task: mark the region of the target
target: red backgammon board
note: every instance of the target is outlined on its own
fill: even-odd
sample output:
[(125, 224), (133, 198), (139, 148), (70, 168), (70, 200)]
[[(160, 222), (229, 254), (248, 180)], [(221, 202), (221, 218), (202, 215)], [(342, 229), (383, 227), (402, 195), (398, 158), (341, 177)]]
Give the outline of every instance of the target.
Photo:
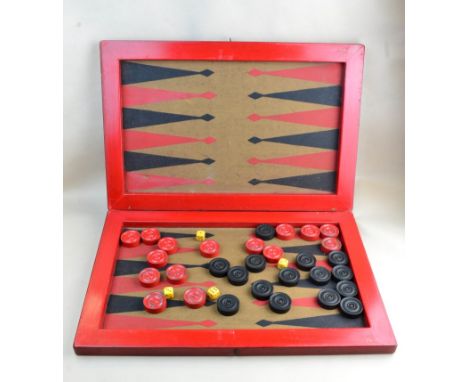
[(395, 351), (396, 343), (352, 213), (364, 46), (349, 44), (105, 41), (101, 43), (102, 81), (108, 201), (108, 212), (74, 343), (77, 354), (213, 355), (387, 353)]

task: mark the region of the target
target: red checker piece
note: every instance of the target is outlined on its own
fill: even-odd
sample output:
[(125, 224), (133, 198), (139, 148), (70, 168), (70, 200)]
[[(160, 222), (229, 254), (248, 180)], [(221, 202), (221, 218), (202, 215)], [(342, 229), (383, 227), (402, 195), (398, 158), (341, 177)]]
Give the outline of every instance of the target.
[(323, 238), (324, 237), (333, 237), (335, 238), (339, 236), (339, 230), (337, 226), (332, 224), (324, 224), (320, 226), (320, 232)]
[(248, 239), (245, 244), (246, 249), (248, 253), (255, 254), (261, 254), (264, 248), (264, 242), (263, 240), (259, 238), (254, 237), (249, 239)]
[(282, 248), (278, 246), (274, 245), (267, 245), (263, 250), (263, 254), (267, 261), (267, 262), (272, 263), (277, 263), (284, 253)]
[(323, 239), (322, 238), (321, 247), (322, 252), (323, 252), (327, 254), (333, 251), (337, 251), (342, 249), (342, 244), (340, 240), (336, 238), (332, 237), (327, 237)]
[(154, 228), (147, 228), (149, 229), (144, 229), (141, 234), (141, 239), (145, 244), (149, 245), (153, 245), (157, 243), (160, 238), (160, 233), (158, 229)]
[(206, 240), (201, 243), (199, 247), (201, 255), (204, 257), (209, 258), (216, 257), (219, 253), (219, 249), (220, 247), (218, 243), (214, 240), (209, 239), (211, 240)]
[(158, 246), (160, 250), (161, 249), (165, 251), (169, 254), (173, 254), (177, 252), (178, 248), (178, 244), (176, 239), (171, 237), (163, 237), (165, 238), (161, 238), (158, 242)]
[(183, 265), (179, 264), (174, 264), (167, 268), (166, 273), (167, 278), (168, 282), (172, 283), (173, 284), (181, 284), (186, 281), (186, 280), (188, 276), (186, 268)]
[(161, 268), (168, 264), (168, 255), (166, 251), (159, 249), (155, 249), (157, 250), (150, 251), (147, 255), (147, 260), (150, 265), (156, 268)]
[(206, 292), (202, 289), (198, 287), (192, 287), (185, 290), (184, 295), (184, 303), (189, 307), (193, 309), (197, 309), (205, 305), (206, 301)]
[(276, 228), (276, 237), (282, 240), (289, 240), (293, 239), (296, 235), (295, 234), (295, 230), (293, 226), (289, 224), (279, 224)]
[(146, 311), (150, 313), (158, 313), (162, 312), (166, 309), (167, 305), (167, 302), (165, 296), (160, 292), (153, 292), (145, 296), (143, 300), (143, 304)]
[(311, 224), (307, 224), (307, 225), (302, 226), (300, 230), (300, 235), (302, 239), (309, 241), (316, 241), (320, 239), (320, 229), (315, 225)]
[(139, 245), (140, 241), (140, 234), (138, 231), (134, 230), (127, 230), (121, 234), (120, 239), (123, 246), (128, 247), (135, 247)]
[(160, 282), (160, 273), (157, 269), (153, 268), (144, 268), (144, 269), (140, 271), (138, 278), (141, 284), (146, 287), (152, 287), (156, 285)]

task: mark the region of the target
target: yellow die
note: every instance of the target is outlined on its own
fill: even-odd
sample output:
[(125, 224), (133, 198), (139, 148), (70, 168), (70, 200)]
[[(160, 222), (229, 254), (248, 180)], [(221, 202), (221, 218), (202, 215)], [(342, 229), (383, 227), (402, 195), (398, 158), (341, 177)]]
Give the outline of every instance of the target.
[(282, 258), (278, 261), (277, 266), (278, 267), (276, 268), (281, 269), (287, 268), (289, 263), (287, 259), (286, 258)]
[(207, 290), (207, 295), (210, 300), (213, 301), (217, 300), (220, 297), (221, 293), (219, 289), (217, 287), (213, 286)]
[(168, 299), (173, 299), (174, 297), (174, 288), (172, 287), (165, 287), (163, 290), (163, 292), (164, 296)]
[(206, 237), (206, 232), (202, 230), (198, 230), (197, 232), (196, 230), (196, 240), (199, 241), (204, 241)]

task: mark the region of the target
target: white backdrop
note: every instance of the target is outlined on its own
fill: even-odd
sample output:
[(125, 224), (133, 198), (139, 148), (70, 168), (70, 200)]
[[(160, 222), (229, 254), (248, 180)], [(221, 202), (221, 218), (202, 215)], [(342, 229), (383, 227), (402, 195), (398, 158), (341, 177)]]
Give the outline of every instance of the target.
[[(401, 294), (404, 286), (394, 280), (403, 261), (404, 203), (404, 8), (402, 0), (287, 0), (187, 1), (125, 0), (65, 0), (64, 5), (64, 349), (64, 380), (118, 381), (169, 377), (171, 381), (208, 378), (230, 381), (250, 379), (291, 380), (319, 379), (323, 381), (348, 380), (393, 379), (412, 363), (409, 345), (410, 337), (405, 315), (401, 314)], [(144, 357), (78, 357), (73, 354), (72, 343), (106, 211), (99, 57), (98, 42), (104, 39), (263, 41), (363, 43), (366, 48), (359, 149), (354, 212), (377, 280), (400, 346), (394, 355), (365, 356), (212, 358)]]

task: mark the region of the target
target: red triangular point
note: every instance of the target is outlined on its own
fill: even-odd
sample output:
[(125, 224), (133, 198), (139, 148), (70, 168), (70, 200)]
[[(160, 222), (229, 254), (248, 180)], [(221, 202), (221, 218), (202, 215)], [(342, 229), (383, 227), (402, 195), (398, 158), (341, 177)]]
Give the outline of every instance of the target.
[(124, 130), (124, 149), (127, 151), (145, 149), (145, 148), (160, 147), (182, 144), (193, 143), (199, 142), (209, 144), (216, 142), (215, 138), (210, 136), (205, 138), (196, 138), (164, 134), (159, 134), (140, 131)]
[(299, 112), (283, 114), (264, 116), (253, 114), (247, 117), (253, 121), (257, 121), (263, 119), (307, 125), (335, 128), (339, 127), (340, 121), (340, 108), (329, 108)]
[(123, 107), (127, 107), (171, 101), (194, 98), (200, 98), (211, 99), (217, 95), (212, 92), (197, 93), (179, 92), (153, 88), (148, 88), (131, 85), (124, 85), (122, 88), (122, 99)]
[(316, 169), (329, 170), (336, 170), (336, 151), (325, 151), (316, 153), (293, 156), (273, 158), (267, 159), (261, 159), (254, 157), (248, 159), (248, 163), (255, 165), (261, 163), (270, 164), (285, 165), (295, 167)]
[(201, 180), (182, 178), (164, 176), (156, 175), (146, 175), (133, 172), (126, 172), (126, 182), (127, 190), (131, 192), (135, 192), (139, 190), (144, 190), (148, 189), (162, 187), (160, 188), (180, 186), (182, 185), (199, 184), (211, 185), (215, 183), (214, 179), (209, 178)]
[(301, 67), (297, 68), (271, 71), (261, 71), (255, 68), (248, 72), (253, 76), (267, 75), (308, 81), (332, 84), (340, 84), (342, 80), (342, 65), (337, 63), (329, 63), (331, 64), (326, 64), (314, 66)]
[(216, 322), (210, 320), (196, 321), (167, 319), (151, 316), (153, 317), (142, 317), (130, 315), (116, 314), (106, 314), (104, 326), (107, 329), (157, 329), (201, 325), (199, 326), (210, 327), (216, 325)]

